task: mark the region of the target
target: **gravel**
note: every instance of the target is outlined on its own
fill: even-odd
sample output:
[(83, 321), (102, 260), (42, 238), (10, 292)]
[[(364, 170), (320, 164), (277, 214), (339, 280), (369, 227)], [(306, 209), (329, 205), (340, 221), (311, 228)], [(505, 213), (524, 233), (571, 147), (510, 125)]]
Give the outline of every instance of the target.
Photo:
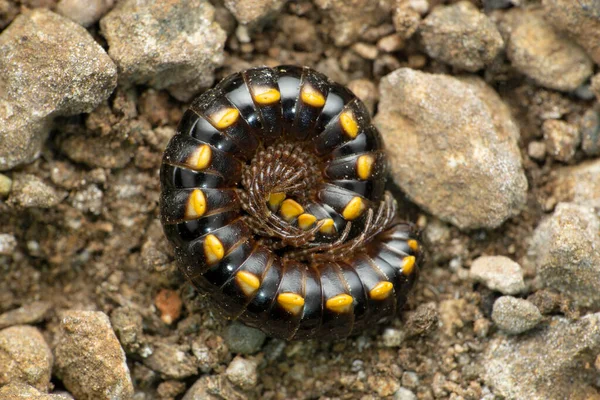
[(60, 333), (54, 352), (56, 363), (56, 373), (70, 393), (78, 399), (130, 399), (133, 395), (133, 389), (128, 367), (126, 363), (125, 354), (112, 328), (108, 317), (103, 312), (85, 311), (73, 311), (64, 311), (60, 316)]
[(223, 62), (223, 48), (226, 37), (225, 33), (214, 20), (214, 9), (207, 0), (180, 0), (168, 2), (156, 2), (152, 0), (126, 0), (118, 3), (116, 7), (100, 21), (101, 30), (109, 46), (108, 53), (118, 66), (120, 82), (132, 84), (145, 84), (158, 89), (167, 89), (176, 98), (182, 101), (189, 101), (200, 89), (209, 87), (214, 81), (213, 70)]
[(30, 326), (23, 325), (6, 328), (0, 331), (0, 386), (12, 383), (20, 383), (30, 385), (43, 392), (47, 392), (50, 386), (50, 380), (53, 362), (53, 358), (52, 353), (44, 338), (39, 330)]
[(542, 86), (552, 89), (567, 91), (574, 91), (591, 76), (593, 69), (593, 63), (583, 49), (574, 42), (557, 32), (543, 19), (543, 15), (537, 11), (523, 11), (511, 11), (507, 16), (509, 34), (507, 44), (507, 55), (513, 66), (519, 71), (532, 79)]
[(457, 68), (472, 72), (479, 70), (490, 64), (504, 48), (504, 42), (494, 23), (471, 3), (466, 1), (442, 7), (436, 7), (423, 21), (420, 27), (420, 32), (427, 54), (434, 59), (447, 63)]
[(412, 200), (436, 216), (457, 226), (462, 229), (493, 228), (502, 224), (506, 219), (519, 213), (525, 202), (527, 183), (521, 164), (521, 157), (517, 145), (519, 131), (506, 106), (492, 89), (476, 77), (460, 80), (449, 76), (428, 74), (406, 68), (402, 68), (385, 77), (380, 86), (380, 103), (375, 122), (384, 136), (390, 156), (390, 167), (395, 180)]
[(540, 281), (544, 286), (554, 289), (573, 299), (575, 303), (585, 306), (597, 305), (600, 301), (600, 237), (598, 233), (600, 229), (600, 220), (590, 207), (567, 203), (559, 203), (552, 215), (543, 221), (535, 230), (529, 252), (535, 263)]
[(538, 308), (527, 300), (520, 299), (510, 296), (502, 296), (494, 302), (492, 314), (492, 319), (498, 328), (506, 333), (516, 335), (520, 334), (532, 329), (540, 323), (542, 316)]
[(476, 259), (471, 266), (470, 271), (470, 277), (476, 281), (484, 283), (489, 289), (501, 292), (503, 294), (512, 295), (520, 293), (525, 290), (525, 286), (522, 269), (519, 264), (504, 256), (484, 256)]
[(8, 28), (0, 33), (0, 54), (6, 54), (11, 56), (0, 58), (0, 80), (4, 85), (0, 95), (0, 135), (3, 139), (0, 143), (0, 170), (10, 169), (16, 166), (29, 163), (38, 157), (46, 139), (54, 117), (73, 115), (92, 110), (112, 93), (116, 84), (116, 67), (105, 52), (84, 28), (66, 18), (45, 9), (35, 9), (19, 15)]

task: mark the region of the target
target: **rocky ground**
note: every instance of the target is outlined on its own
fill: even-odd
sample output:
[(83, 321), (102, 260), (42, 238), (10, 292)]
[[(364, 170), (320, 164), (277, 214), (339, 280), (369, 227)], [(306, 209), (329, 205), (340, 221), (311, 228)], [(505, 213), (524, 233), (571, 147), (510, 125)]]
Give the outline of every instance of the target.
[[(593, 0), (488, 0), (468, 2), (433, 0), (170, 0), (0, 0), (0, 399), (380, 399), (600, 399), (600, 73), (600, 3)], [(218, 319), (178, 271), (158, 221), (158, 169), (163, 151), (191, 97), (229, 73), (259, 64), (273, 66), (285, 63), (308, 65), (349, 86), (369, 107), (389, 149), (393, 180), (406, 217), (419, 223), (427, 249), (427, 263), (405, 310), (390, 326), (379, 326), (361, 336), (334, 342), (313, 341), (292, 343), (266, 338), (260, 332)]]

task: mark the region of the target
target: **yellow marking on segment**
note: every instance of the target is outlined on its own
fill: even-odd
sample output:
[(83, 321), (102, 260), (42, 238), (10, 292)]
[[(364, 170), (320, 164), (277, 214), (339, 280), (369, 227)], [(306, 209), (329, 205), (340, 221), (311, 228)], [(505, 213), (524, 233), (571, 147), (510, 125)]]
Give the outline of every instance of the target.
[(346, 206), (342, 212), (342, 216), (347, 220), (354, 220), (362, 214), (367, 207), (361, 197), (355, 196)]
[(316, 89), (309, 85), (304, 85), (301, 92), (301, 100), (305, 103), (313, 107), (320, 108), (325, 104), (325, 97)]
[(234, 108), (226, 108), (212, 115), (211, 118), (214, 122), (216, 129), (222, 130), (227, 128), (236, 122), (239, 117), (239, 111)]
[(289, 222), (304, 212), (303, 208), (300, 204), (295, 201), (291, 199), (285, 199), (281, 205), (280, 212), (281, 216), (287, 221)]
[(358, 124), (352, 113), (350, 111), (346, 111), (341, 113), (339, 118), (342, 127), (344, 131), (350, 138), (355, 139), (358, 134)]
[(414, 270), (416, 260), (414, 256), (408, 256), (403, 258), (402, 265), (402, 273), (407, 276), (411, 275)]
[(275, 89), (271, 88), (255, 88), (253, 95), (254, 100), (259, 104), (263, 105), (267, 105), (272, 104), (280, 100), (281, 95), (279, 91)]
[(391, 282), (387, 281), (382, 281), (377, 284), (374, 288), (370, 290), (369, 295), (372, 299), (377, 300), (383, 300), (387, 298), (391, 292), (393, 288), (393, 284)]
[(414, 252), (418, 252), (419, 250), (419, 245), (417, 241), (418, 240), (410, 239), (412, 240), (408, 240), (407, 243), (410, 249), (414, 251)]
[(194, 189), (189, 198), (187, 204), (185, 214), (185, 219), (193, 219), (201, 217), (205, 213), (207, 208), (206, 199), (204, 193), (199, 189)]
[(296, 293), (286, 292), (287, 293), (282, 293), (278, 295), (277, 300), (281, 307), (293, 315), (297, 315), (302, 309), (305, 303), (304, 298)]
[(188, 160), (188, 164), (195, 170), (200, 170), (204, 169), (209, 166), (211, 161), (212, 153), (210, 146), (206, 145), (201, 145), (192, 153)]
[(375, 162), (375, 158), (371, 155), (361, 155), (357, 160), (356, 169), (357, 167), (357, 174), (360, 179), (365, 180), (369, 179), (371, 177), (373, 166)]
[(276, 212), (279, 208), (281, 204), (284, 200), (286, 198), (286, 194), (283, 192), (274, 192), (276, 193), (271, 193), (269, 197), (268, 204), (271, 211)]
[(204, 253), (208, 264), (213, 264), (223, 259), (225, 252), (223, 245), (219, 239), (213, 234), (210, 234), (205, 238), (203, 248), (204, 246)]
[(345, 294), (341, 294), (335, 296), (331, 298), (326, 301), (326, 308), (331, 311), (339, 313), (343, 313), (347, 312), (351, 310), (353, 301), (353, 297), (349, 295)]
[(326, 235), (330, 235), (334, 234), (336, 230), (334, 222), (334, 220), (330, 218), (326, 219), (322, 219), (323, 223), (319, 230), (319, 232)]
[(301, 229), (306, 230), (310, 229), (312, 225), (316, 222), (317, 218), (313, 215), (306, 213), (305, 214), (301, 214), (298, 218), (298, 225)]
[(260, 282), (259, 278), (255, 275), (249, 272), (245, 271), (240, 271), (236, 273), (235, 280), (240, 288), (246, 296), (250, 296), (258, 290), (260, 286)]

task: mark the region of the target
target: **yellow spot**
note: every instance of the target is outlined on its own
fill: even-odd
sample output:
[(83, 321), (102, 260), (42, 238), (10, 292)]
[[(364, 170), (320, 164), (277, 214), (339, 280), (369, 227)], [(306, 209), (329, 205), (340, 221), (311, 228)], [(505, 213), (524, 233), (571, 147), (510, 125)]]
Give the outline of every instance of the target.
[(259, 104), (263, 105), (267, 105), (272, 104), (278, 101), (281, 96), (279, 91), (272, 88), (268, 88), (256, 88), (253, 95), (254, 100)]
[(353, 298), (352, 296), (345, 294), (340, 294), (331, 298), (326, 301), (326, 308), (332, 311), (339, 313), (343, 313), (348, 312), (352, 308)]
[(375, 160), (372, 155), (363, 155), (358, 158), (356, 166), (357, 166), (357, 174), (359, 178), (363, 180), (367, 180), (371, 176), (373, 167)]
[(303, 208), (300, 204), (295, 201), (291, 199), (285, 199), (281, 205), (280, 213), (283, 218), (284, 219), (289, 222), (304, 212)]
[(418, 240), (410, 239), (412, 240), (408, 240), (407, 243), (410, 249), (414, 251), (414, 252), (418, 252), (419, 250), (419, 245), (417, 241)]
[(411, 275), (414, 269), (415, 263), (416, 260), (414, 256), (408, 256), (403, 258), (402, 265), (402, 273), (407, 276)]
[(210, 146), (206, 145), (201, 145), (192, 153), (188, 160), (188, 163), (193, 169), (200, 170), (204, 169), (210, 165), (212, 153)]
[(362, 214), (367, 207), (361, 197), (356, 196), (347, 204), (342, 213), (344, 219), (349, 220), (354, 220)]
[(344, 131), (350, 138), (355, 139), (358, 134), (358, 125), (352, 113), (348, 111), (341, 113), (340, 117), (339, 117), (341, 125)]
[(256, 292), (260, 286), (260, 282), (259, 278), (255, 275), (249, 272), (245, 271), (240, 271), (236, 273), (235, 280), (240, 288), (246, 296), (250, 296)]
[(391, 282), (387, 281), (382, 281), (377, 284), (374, 288), (370, 290), (369, 294), (372, 299), (377, 300), (383, 300), (387, 298), (391, 292), (393, 288), (393, 284)]
[(278, 295), (277, 300), (281, 307), (293, 315), (297, 315), (302, 309), (304, 305), (305, 301), (303, 297), (295, 293), (286, 292), (288, 293), (282, 293)]
[(310, 229), (317, 219), (314, 215), (309, 214), (305, 213), (307, 214), (301, 214), (298, 218), (298, 225), (301, 229), (306, 230)]
[(188, 201), (185, 213), (185, 219), (192, 219), (201, 217), (205, 212), (207, 207), (206, 203), (206, 199), (203, 192), (198, 189), (194, 189), (189, 198)]
[(223, 245), (219, 239), (213, 234), (209, 234), (204, 241), (204, 251), (206, 259), (208, 264), (212, 264), (221, 260), (224, 256), (225, 251)]
[(319, 230), (319, 232), (326, 235), (330, 235), (334, 234), (336, 230), (335, 227), (334, 220), (330, 218), (326, 219), (322, 219), (323, 223)]
[(236, 122), (239, 116), (239, 111), (234, 108), (226, 108), (212, 115), (211, 118), (214, 122), (215, 127), (220, 130), (226, 129), (227, 128)]
[(271, 211), (276, 212), (279, 208), (281, 204), (284, 200), (286, 198), (286, 194), (282, 192), (278, 192), (274, 193), (271, 193), (269, 197), (268, 204)]
[(325, 97), (316, 89), (309, 85), (304, 85), (301, 92), (301, 98), (303, 102), (313, 107), (320, 108), (325, 104)]

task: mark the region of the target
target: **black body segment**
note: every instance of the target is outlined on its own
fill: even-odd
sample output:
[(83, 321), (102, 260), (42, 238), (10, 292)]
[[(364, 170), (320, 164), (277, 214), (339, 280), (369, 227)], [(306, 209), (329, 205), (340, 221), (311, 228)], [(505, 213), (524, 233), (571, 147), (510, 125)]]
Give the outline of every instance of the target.
[(387, 166), (382, 140), (362, 102), (349, 90), (308, 67), (280, 66), (275, 68), (259, 67), (233, 74), (197, 98), (183, 116), (176, 134), (166, 147), (160, 172), (161, 192), (160, 205), (163, 228), (174, 249), (180, 269), (198, 289), (209, 294), (209, 299), (224, 316), (258, 328), (272, 336), (290, 340), (319, 338), (334, 339), (356, 334), (379, 322), (391, 319), (402, 307), (417, 276), (422, 250), (414, 225), (397, 220), (395, 202), (385, 190)]

